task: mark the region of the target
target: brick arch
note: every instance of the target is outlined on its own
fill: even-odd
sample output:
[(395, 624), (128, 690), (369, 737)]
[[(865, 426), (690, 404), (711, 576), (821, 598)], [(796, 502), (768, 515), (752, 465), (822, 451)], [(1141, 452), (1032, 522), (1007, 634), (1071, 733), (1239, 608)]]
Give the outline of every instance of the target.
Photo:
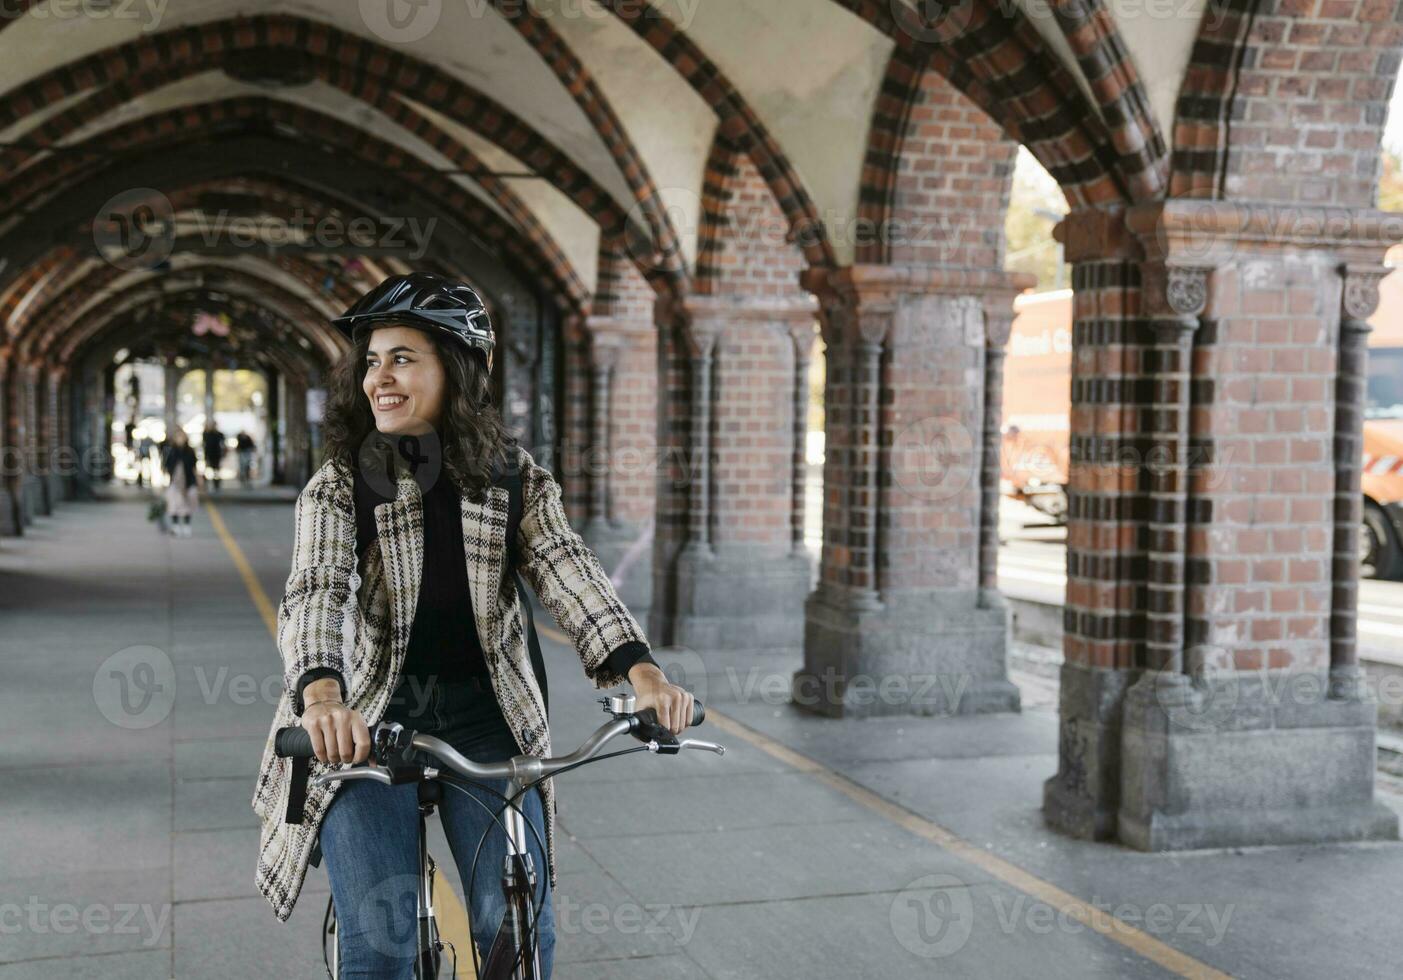
[[(327, 328), (320, 311), (308, 306), (302, 298), (284, 289), (278, 284), (250, 272), (240, 272), (219, 267), (229, 280), (245, 288), (248, 292), (240, 294), (241, 298), (264, 307), (298, 329), (299, 333), (313, 343), (313, 350), (326, 357), (324, 363), (330, 362), (333, 349), (339, 350), (345, 344)], [(128, 305), (115, 302), (109, 305), (95, 308), (57, 330), (47, 332), (44, 346), (38, 353), (38, 358), (66, 364), (72, 362), (82, 348), (93, 341), (110, 325), (124, 315), (142, 306), (144, 302), (134, 302)], [(205, 287), (188, 286), (162, 295), (163, 299), (207, 291)]]
[[(465, 170), (486, 171), (490, 169), (473, 153), (412, 108), (370, 82), (363, 73), (353, 73), (331, 59), (312, 58), (321, 80), (374, 107)], [(147, 92), (195, 74), (222, 66), (225, 61), (241, 57), (243, 52), (222, 51), (210, 63), (186, 63), (170, 68), (164, 67), (130, 77), (104, 89), (41, 125), (27, 139), (56, 144), (85, 124)], [(484, 172), (474, 177), (478, 184), (521, 228), (524, 236), (558, 268), (571, 269), (572, 291), (581, 296), (587, 289), (574, 273), (560, 246), (527, 206), (501, 179)], [(38, 155), (36, 150), (14, 150), (0, 156), (0, 172), (14, 173), (24, 163)], [(617, 208), (590, 216), (598, 222), (624, 220)]]
[[(403, 163), (413, 163), (402, 151), (334, 119), (305, 108), (258, 97), (243, 97), (149, 115), (119, 128), (98, 134), (105, 150), (120, 149), (149, 156), (167, 153), (173, 147), (207, 138), (211, 132), (226, 131), (260, 121), (280, 121), (315, 134), (346, 149), (371, 166), (393, 168)], [(523, 242), (518, 231), (461, 187), (438, 175), (423, 175), (416, 180), (416, 186), (442, 205), (446, 214), (456, 216), (486, 240), (495, 243), (537, 277), (562, 310), (578, 309), (587, 301), (587, 294), (569, 268), (557, 266)], [(47, 190), (93, 180), (101, 171), (94, 166), (84, 167), (80, 154), (65, 154), (35, 175), (28, 170), (17, 179), (33, 181), (10, 192), (30, 197)]]
[(592, 314), (631, 320), (652, 322), (654, 314), (655, 295), (626, 255), (616, 249), (601, 247), (597, 267), (597, 282), (591, 309)]
[(901, 77), (901, 92), (884, 92), (874, 116), (859, 212), (860, 230), (857, 257), (859, 263), (959, 266), (969, 268), (1002, 269), (1004, 256), (1004, 224), (1018, 144), (1006, 136), (999, 124), (931, 66), (908, 77), (906, 71), (917, 68), (894, 52), (889, 71)]
[[(84, 305), (95, 290), (99, 290), (124, 270), (105, 263), (96, 266), (80, 279), (73, 278), (70, 271), (89, 259), (67, 248), (52, 251), (30, 266), (30, 270), (42, 276), (41, 284), (31, 291), (22, 289), (14, 294), (15, 300), (22, 296), (29, 300), (22, 315), (10, 315), (4, 320), (21, 356), (34, 337), (27, 336), (29, 323), (62, 320)], [(255, 254), (248, 256), (283, 270), (302, 282), (312, 292), (321, 292), (327, 274), (333, 276), (334, 290), (330, 295), (340, 307), (349, 306), (372, 282), (353, 283), (334, 270), (293, 254), (279, 253), (271, 257)], [(171, 201), (177, 212), (186, 210), (185, 203), (206, 190), (228, 186), (218, 181), (197, 183), (171, 194)], [(270, 200), (270, 189), (279, 194), (289, 195), (289, 186), (273, 180), (243, 182), (241, 187), (252, 184), (263, 189)], [(301, 199), (293, 189), (291, 199), (315, 207), (319, 202)], [(6, 306), (13, 314), (15, 303)]]
[(687, 275), (679, 238), (657, 186), (619, 118), (589, 72), (570, 47), (541, 14), (529, 5), (510, 0), (492, 0), (494, 8), (517, 31), (559, 78), (614, 155), (622, 175), (635, 195), (652, 230), (658, 250), (649, 259), (649, 265), (660, 265), (672, 273), (671, 288), (675, 290), (685, 284)]
[[(57, 295), (37, 295), (33, 312), (26, 315), (13, 333), (15, 349), (21, 357), (29, 357), (37, 350), (37, 356), (43, 357), (53, 344), (46, 328), (50, 325), (70, 323), (76, 314), (115, 279), (120, 278), (126, 271), (107, 263), (102, 263), (74, 277), (58, 276)], [(308, 289), (310, 295), (300, 297), (302, 304), (313, 310), (323, 322), (328, 318), (326, 309), (317, 308), (312, 304), (319, 289), (318, 267), (303, 258), (285, 255), (274, 258), (254, 254), (248, 256), (259, 270), (266, 266), (287, 272)], [(217, 272), (226, 279), (255, 277), (274, 285), (273, 280), (258, 276), (250, 269), (242, 269), (225, 264), (197, 262), (181, 268), (180, 273), (204, 270)], [(149, 279), (128, 287), (134, 290), (149, 283)], [(120, 297), (121, 293), (112, 293), (114, 300)]]
[(53, 262), (33, 263), (20, 270), (15, 278), (5, 289), (0, 301), (0, 349), (4, 348), (8, 340), (11, 322), (21, 304), (27, 301), (35, 289), (41, 287), (53, 270), (53, 264), (72, 256), (75, 252), (71, 247), (60, 245), (49, 253), (54, 256)]
[(810, 266), (825, 267), (838, 265), (827, 231), (795, 167), (743, 96), (720, 68), (674, 22), (647, 0), (607, 0), (603, 5), (661, 55), (716, 113), (720, 121), (718, 136), (740, 148), (750, 156), (790, 227), (790, 233)]
[(1206, 12), (1192, 51), (1176, 107), (1169, 197), (1241, 199), (1365, 207), (1374, 206), (1381, 163), (1380, 142), (1403, 43), (1399, 0), (1341, 0), (1323, 5), (1214, 5)]
[[(479, 133), (516, 157), (594, 217), (609, 237), (627, 234), (631, 226), (627, 215), (605, 190), (540, 134), (509, 110), (432, 65), (333, 27), (284, 14), (229, 19), (152, 34), (56, 68), (0, 97), (0, 129), (62, 96), (102, 84), (116, 83), (159, 63), (165, 71), (192, 64), (202, 71), (213, 57), (263, 48), (284, 48), (338, 63), (356, 82), (357, 89), (370, 90), (377, 86), (414, 91), (414, 98)], [(672, 250), (642, 271), (664, 283), (685, 274), (673, 235)], [(656, 192), (638, 201), (640, 209), (665, 228), (666, 216), (652, 213), (657, 209)], [(627, 144), (627, 136), (618, 128), (599, 135), (613, 149)], [(622, 169), (638, 159), (636, 150), (628, 145), (627, 152), (615, 155)]]
[(703, 182), (702, 205), (695, 290), (699, 294), (725, 294), (791, 298), (799, 292), (799, 276), (804, 266), (804, 254), (785, 239), (786, 221), (764, 179), (749, 156), (728, 140), (716, 139), (709, 154)]
[[(66, 314), (86, 302), (87, 296), (73, 288), (80, 284), (87, 286), (89, 294), (123, 272), (115, 266), (105, 263), (78, 281), (70, 277), (71, 270), (86, 261), (99, 261), (79, 254), (61, 255), (57, 249), (30, 267), (52, 271), (33, 292), (23, 315), (11, 316), (7, 321), (10, 334), (20, 343), (24, 343), (27, 324), (37, 318)], [(296, 254), (280, 253), (271, 258), (254, 253), (248, 256), (273, 265), (298, 279), (313, 293), (321, 293), (326, 276), (332, 275), (334, 288), (331, 297), (342, 307), (351, 304), (371, 283), (353, 284), (335, 270), (317, 264)], [(262, 193), (265, 204), (264, 211), (270, 215), (291, 218), (299, 207), (320, 214), (324, 202), (300, 195), (294, 186), (271, 179), (245, 181), (234, 189), (246, 193)], [(188, 210), (191, 203), (203, 193), (213, 190), (229, 192), (232, 185), (224, 181), (202, 181), (173, 192), (168, 196), (176, 213)], [(54, 310), (45, 311), (50, 299), (54, 299)], [(266, 207), (267, 201), (273, 201), (280, 206)], [(100, 275), (99, 270), (106, 270), (110, 275)]]
[(1006, 13), (993, 3), (971, 3), (961, 33), (941, 43), (919, 40), (926, 29), (905, 19), (917, 17), (914, 9), (880, 0), (833, 0), (896, 41), (880, 90), (860, 188), (860, 214), (865, 225), (878, 227), (887, 212), (901, 161), (893, 152), (929, 69), (938, 73), (1016, 141), (1024, 144), (1059, 183), (1073, 206), (1154, 199), (1163, 190), (1167, 151), (1149, 109), (1147, 96), (1112, 19), (1098, 0), (1054, 4), (1054, 11), (1085, 73), (1092, 73), (1093, 106), (1021, 12)]

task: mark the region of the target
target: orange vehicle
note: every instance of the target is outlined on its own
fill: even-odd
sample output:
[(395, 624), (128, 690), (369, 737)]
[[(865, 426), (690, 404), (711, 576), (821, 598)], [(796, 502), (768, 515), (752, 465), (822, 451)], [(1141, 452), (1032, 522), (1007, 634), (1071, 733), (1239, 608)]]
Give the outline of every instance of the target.
[[(1066, 517), (1072, 329), (1072, 291), (1059, 290), (1018, 296), (1006, 360), (1003, 409), (1002, 488), (1005, 495), (1026, 502), (1059, 523)], [(1403, 275), (1396, 271), (1381, 281), (1379, 307), (1370, 319), (1371, 326), (1362, 479), (1364, 510), (1361, 556), (1364, 574), (1382, 578), (1403, 578)]]

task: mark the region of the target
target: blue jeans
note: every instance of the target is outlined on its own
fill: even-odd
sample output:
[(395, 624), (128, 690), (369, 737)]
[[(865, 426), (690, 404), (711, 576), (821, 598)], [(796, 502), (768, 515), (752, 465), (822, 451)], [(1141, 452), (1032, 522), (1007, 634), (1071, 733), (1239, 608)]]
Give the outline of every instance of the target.
[[(341, 977), (412, 978), (417, 943), (416, 894), (418, 875), (418, 810), (416, 785), (385, 786), (368, 780), (342, 783), (322, 823), (320, 839), (336, 911)], [(467, 790), (491, 810), (466, 798), (465, 792), (445, 786), (437, 810), (464, 888), (470, 890), (469, 913), (473, 938), (485, 960), (506, 910), (499, 882), (506, 852), (506, 832), (491, 819), (503, 805), (502, 800), (474, 786)], [(384, 718), (441, 738), (475, 762), (501, 761), (520, 753), (488, 681), (432, 684), (420, 691), (405, 681), (396, 692)], [(544, 846), (545, 832), (540, 788), (533, 788), (517, 802), (540, 839), (527, 828), (528, 848), (536, 875), (535, 896), (545, 895), (536, 921), (542, 977), (550, 977), (555, 943), (554, 915)], [(471, 960), (471, 950), (458, 949), (460, 975)], [(475, 851), (489, 826), (490, 831), (478, 854), (475, 875), (469, 885)], [(488, 783), (505, 794), (506, 779)], [(446, 977), (450, 953), (445, 950), (443, 972)]]

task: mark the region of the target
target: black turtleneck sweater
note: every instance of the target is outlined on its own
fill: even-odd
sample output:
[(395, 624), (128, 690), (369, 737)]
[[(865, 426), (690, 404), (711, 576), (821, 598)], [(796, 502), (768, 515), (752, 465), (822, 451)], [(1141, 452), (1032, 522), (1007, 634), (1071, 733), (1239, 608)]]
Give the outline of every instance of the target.
[(472, 675), (489, 676), (476, 626), (466, 568), (459, 494), (446, 474), (442, 472), (422, 496), (424, 553), (419, 594), (402, 673), (403, 678), (417, 678), (422, 691), (428, 682), (439, 679), (447, 681), (461, 680)]
[[(461, 495), (446, 473), (440, 472), (426, 490), (421, 479), (424, 554), (418, 599), (401, 678), (414, 678), (422, 691), (434, 680), (452, 681), (489, 674), (477, 630), (467, 575), (460, 507)], [(643, 643), (629, 642), (610, 652), (608, 668), (624, 676), (637, 662), (656, 663)], [(344, 678), (332, 668), (315, 668), (301, 675), (295, 692), (294, 711), (301, 715), (303, 689), (312, 681), (333, 676), (339, 681), (343, 700), (346, 692)], [(400, 439), (396, 448), (409, 464), (411, 472), (418, 478), (417, 441)]]

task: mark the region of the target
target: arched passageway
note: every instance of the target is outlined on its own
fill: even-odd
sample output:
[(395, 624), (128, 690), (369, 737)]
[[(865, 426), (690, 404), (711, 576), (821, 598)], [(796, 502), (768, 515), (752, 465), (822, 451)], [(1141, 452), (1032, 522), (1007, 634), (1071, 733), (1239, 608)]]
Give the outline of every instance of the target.
[(348, 349), (328, 321), (389, 275), (422, 269), (468, 282), (484, 296), (499, 334), (492, 394), (509, 428), (558, 479), (569, 518), (660, 655), (740, 713), (762, 676), (805, 732), (880, 716), (1016, 727), (1026, 694), (1008, 668), (1015, 618), (998, 575), (1006, 355), (1017, 298), (1036, 283), (1011, 260), (1004, 230), (1020, 147), (1058, 186), (1057, 242), (1070, 267), (1065, 566), (1051, 614), (1060, 620), (1055, 751), (1017, 797), (1058, 833), (1150, 851), (1397, 838), (1397, 816), (1374, 795), (1377, 693), (1360, 661), (1359, 527), (1403, 541), (1403, 486), (1368, 500), (1363, 445), (1369, 321), (1403, 223), (1377, 206), (1381, 135), (1403, 45), (1393, 1), (1183, 5), (1168, 16), (1097, 1), (931, 4), (870, 0), (409, 4), (393, 18), (375, 2), (207, 3), (146, 8), (12, 0), (0, 26), (0, 556), (24, 554), (41, 519), (152, 478), (141, 444), (181, 426), (255, 429), (258, 493), (292, 498), (324, 463), (321, 413), (332, 371)]

